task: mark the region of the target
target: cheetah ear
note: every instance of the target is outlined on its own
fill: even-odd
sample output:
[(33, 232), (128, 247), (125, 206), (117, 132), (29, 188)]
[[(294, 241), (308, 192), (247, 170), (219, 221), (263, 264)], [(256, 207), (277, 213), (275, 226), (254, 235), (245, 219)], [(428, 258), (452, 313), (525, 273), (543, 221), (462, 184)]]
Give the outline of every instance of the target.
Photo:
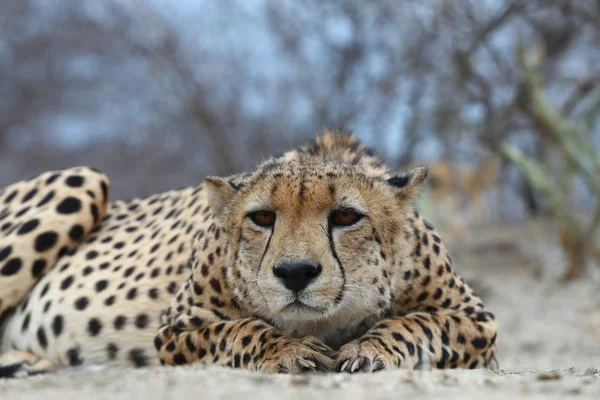
[(223, 215), (228, 214), (232, 202), (239, 190), (239, 187), (232, 182), (219, 177), (207, 177), (204, 182), (207, 193), (208, 203), (216, 215)]
[(396, 197), (402, 201), (410, 201), (416, 197), (428, 174), (428, 169), (425, 167), (419, 167), (407, 172), (390, 177), (386, 182), (396, 190)]

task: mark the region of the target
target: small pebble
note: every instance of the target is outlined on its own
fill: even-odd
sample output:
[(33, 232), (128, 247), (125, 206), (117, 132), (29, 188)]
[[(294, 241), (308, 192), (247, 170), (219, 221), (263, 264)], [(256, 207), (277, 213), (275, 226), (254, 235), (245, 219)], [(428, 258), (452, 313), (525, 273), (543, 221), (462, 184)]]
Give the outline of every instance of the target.
[(556, 380), (561, 379), (561, 376), (558, 371), (552, 370), (554, 371), (548, 371), (538, 372), (536, 376), (537, 380), (545, 381), (552, 380)]

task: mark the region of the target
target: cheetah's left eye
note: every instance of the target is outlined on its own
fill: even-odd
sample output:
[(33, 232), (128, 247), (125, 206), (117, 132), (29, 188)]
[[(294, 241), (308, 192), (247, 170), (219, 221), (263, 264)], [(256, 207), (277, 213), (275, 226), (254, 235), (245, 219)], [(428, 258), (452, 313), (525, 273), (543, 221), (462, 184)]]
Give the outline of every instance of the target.
[(274, 212), (267, 210), (259, 210), (249, 214), (250, 219), (257, 225), (263, 227), (270, 227), (274, 225), (276, 217), (276, 215)]
[(363, 215), (356, 211), (352, 209), (340, 209), (332, 212), (331, 216), (331, 220), (335, 225), (340, 226), (348, 226), (352, 225), (356, 223), (361, 219), (362, 219)]

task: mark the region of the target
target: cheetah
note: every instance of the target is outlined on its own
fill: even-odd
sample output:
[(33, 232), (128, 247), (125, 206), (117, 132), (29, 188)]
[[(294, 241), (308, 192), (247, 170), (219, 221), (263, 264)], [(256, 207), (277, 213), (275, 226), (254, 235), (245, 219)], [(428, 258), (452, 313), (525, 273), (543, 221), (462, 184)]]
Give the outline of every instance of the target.
[(109, 202), (110, 186), (108, 178), (97, 170), (81, 167), (52, 172), (9, 186), (0, 192), (0, 353), (0, 376), (28, 375), (78, 365), (135, 366), (198, 364), (217, 365), (271, 373), (334, 372), (367, 372), (432, 365), (438, 368), (498, 368), (495, 318), (455, 270), (439, 233), (415, 209), (412, 203), (428, 173), (424, 167), (401, 173), (393, 173), (376, 154), (348, 133), (326, 130), (311, 143), (264, 161), (254, 171), (225, 177), (209, 177), (199, 185), (130, 201)]

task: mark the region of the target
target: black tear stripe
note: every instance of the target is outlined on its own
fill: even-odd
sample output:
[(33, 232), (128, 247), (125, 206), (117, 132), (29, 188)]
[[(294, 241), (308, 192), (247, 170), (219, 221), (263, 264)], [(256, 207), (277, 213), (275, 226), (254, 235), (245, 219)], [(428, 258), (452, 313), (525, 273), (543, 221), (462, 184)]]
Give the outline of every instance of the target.
[(336, 260), (340, 267), (340, 273), (341, 271), (343, 281), (342, 286), (335, 300), (336, 305), (340, 303), (343, 298), (346, 281), (346, 277), (345, 270), (338, 256), (333, 239), (332, 230), (332, 224), (328, 222), (328, 231), (327, 233), (329, 241), (329, 245), (333, 256), (335, 260)]
[(272, 236), (274, 232), (274, 225), (271, 229), (271, 233), (270, 234), (262, 256), (260, 261), (259, 268), (257, 272), (257, 276), (260, 271), (261, 271), (264, 258), (269, 248)]

